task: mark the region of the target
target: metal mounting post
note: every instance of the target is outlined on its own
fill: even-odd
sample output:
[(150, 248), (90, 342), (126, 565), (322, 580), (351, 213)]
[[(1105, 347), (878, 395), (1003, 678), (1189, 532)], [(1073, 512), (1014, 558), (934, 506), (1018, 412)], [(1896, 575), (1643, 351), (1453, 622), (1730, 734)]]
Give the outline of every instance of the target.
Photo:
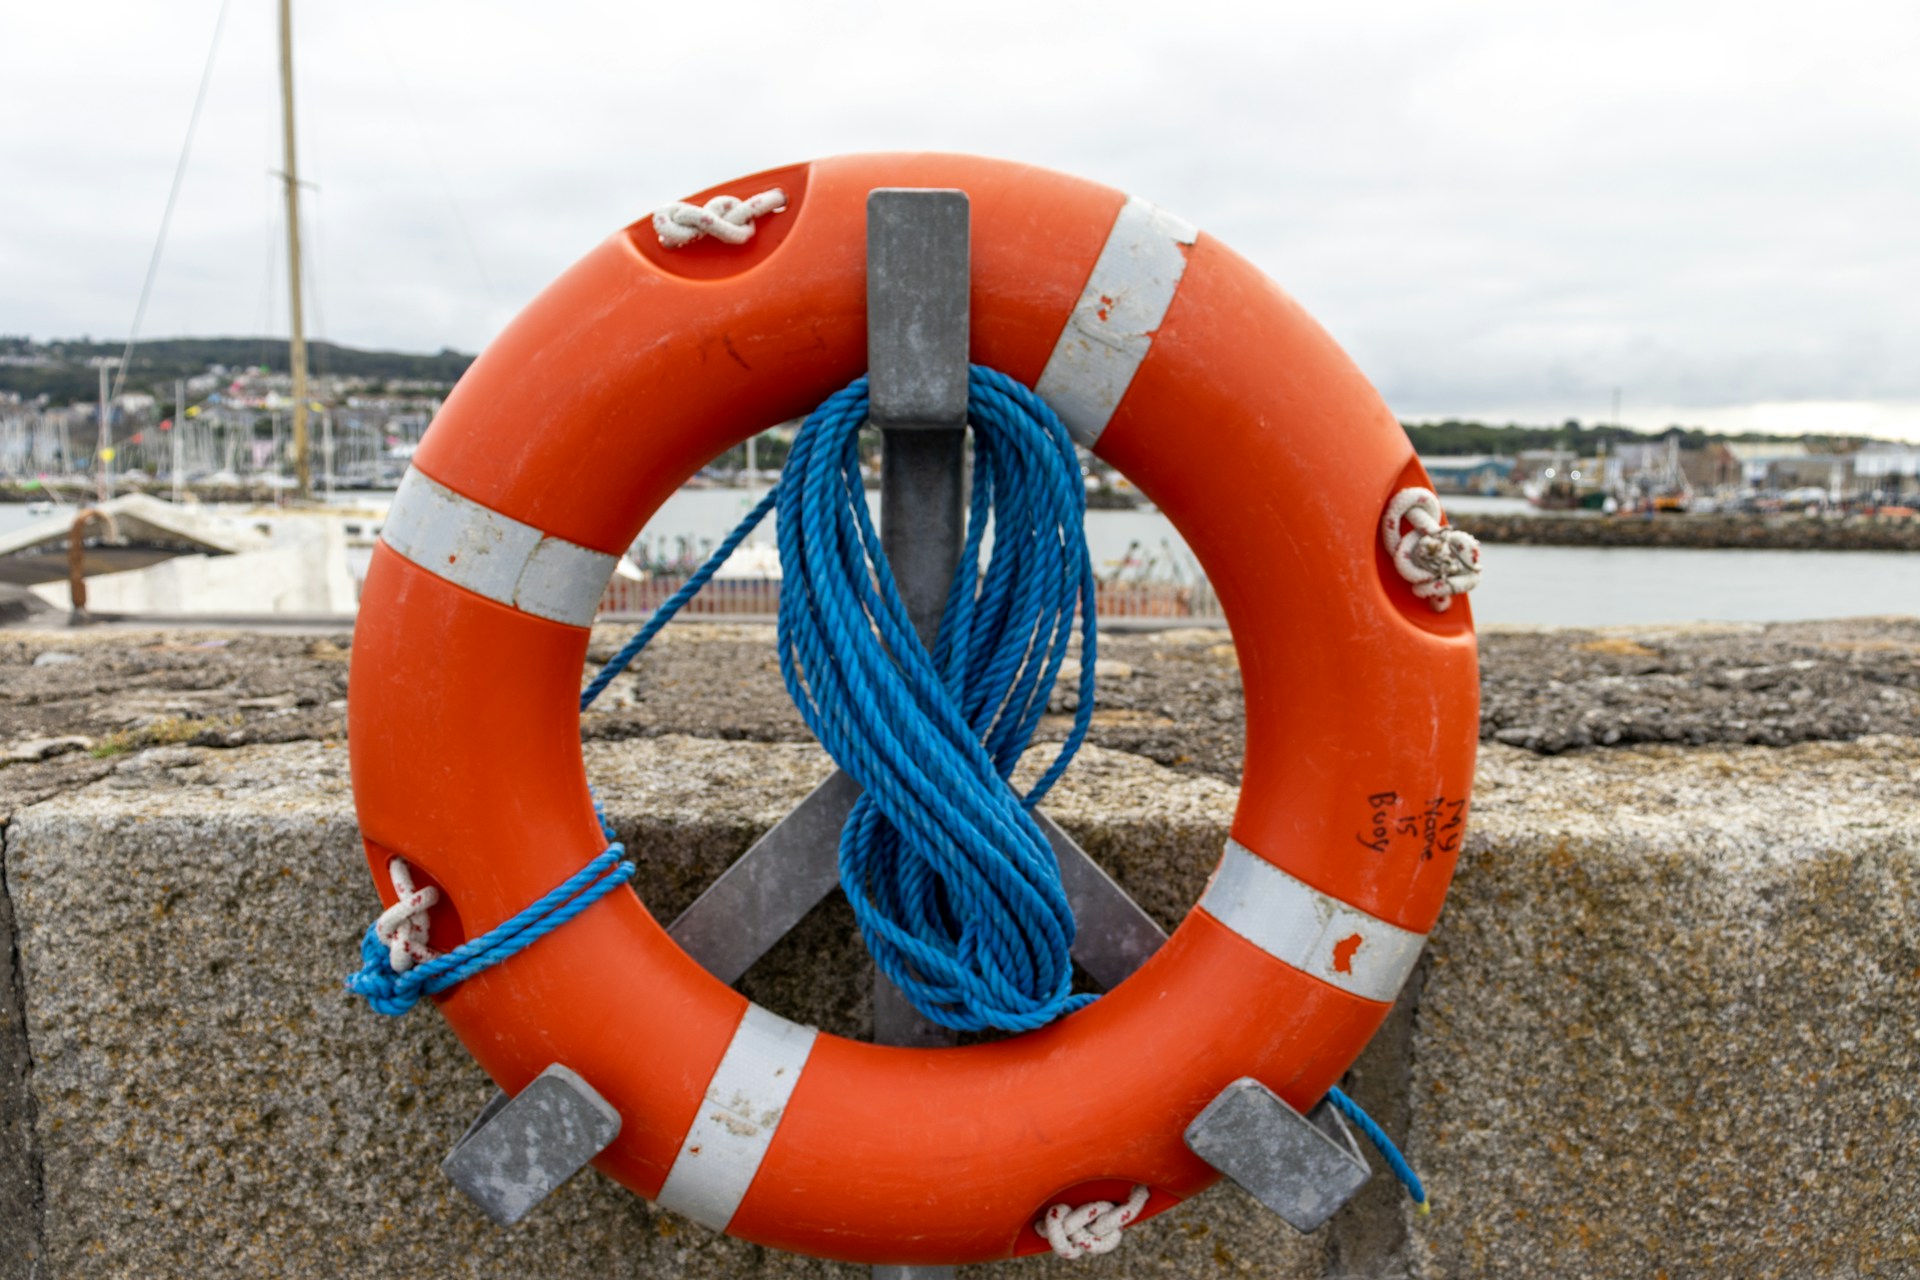
[[(867, 288), (870, 419), (882, 431), (881, 544), (917, 634), (932, 648), (963, 543), (966, 484), (965, 436), (969, 345), (970, 207), (966, 193), (953, 190), (879, 189), (868, 194)], [(875, 968), (873, 998), (876, 1041), (924, 1048), (952, 1043), (952, 1033), (922, 1018), (896, 986)]]

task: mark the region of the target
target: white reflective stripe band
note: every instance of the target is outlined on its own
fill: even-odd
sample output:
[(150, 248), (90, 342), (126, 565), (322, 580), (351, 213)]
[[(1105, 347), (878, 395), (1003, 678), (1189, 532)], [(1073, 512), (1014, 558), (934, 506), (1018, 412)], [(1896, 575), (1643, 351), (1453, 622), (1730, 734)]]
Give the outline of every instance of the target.
[(1221, 863), (1199, 904), (1209, 915), (1282, 962), (1352, 994), (1384, 1003), (1394, 1000), (1418, 958), (1426, 936), (1386, 922), (1311, 887), (1230, 839)]
[(725, 1230), (745, 1196), (763, 1160), (815, 1042), (817, 1032), (750, 1004), (706, 1091), (700, 1108), (656, 1201), (714, 1230)]
[(1186, 247), (1193, 245), (1199, 232), (1191, 224), (1142, 200), (1131, 197), (1121, 209), (1083, 290), (1034, 389), (1055, 410), (1078, 443), (1093, 447), (1128, 389), (1170, 307), (1187, 263)]
[(467, 590), (531, 614), (575, 626), (590, 625), (618, 558), (568, 542), (486, 507), (410, 468), (398, 488), (381, 529), (381, 540), (409, 561)]

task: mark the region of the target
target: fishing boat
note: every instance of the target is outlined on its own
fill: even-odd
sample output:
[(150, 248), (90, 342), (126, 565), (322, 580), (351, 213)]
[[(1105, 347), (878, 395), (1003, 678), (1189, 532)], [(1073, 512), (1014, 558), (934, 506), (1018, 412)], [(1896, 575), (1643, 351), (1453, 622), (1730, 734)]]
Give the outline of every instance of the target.
[(1607, 495), (1600, 476), (1590, 469), (1583, 468), (1580, 459), (1570, 453), (1556, 453), (1544, 469), (1523, 485), (1523, 494), (1534, 508), (1547, 511), (1603, 510)]

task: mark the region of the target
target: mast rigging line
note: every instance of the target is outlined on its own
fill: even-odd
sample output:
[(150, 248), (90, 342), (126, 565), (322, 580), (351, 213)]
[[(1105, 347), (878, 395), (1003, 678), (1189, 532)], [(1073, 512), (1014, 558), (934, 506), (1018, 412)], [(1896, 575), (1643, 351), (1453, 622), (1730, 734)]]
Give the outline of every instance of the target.
[(230, 0), (221, 0), (207, 55), (199, 81), (184, 140), (172, 179), (159, 230), (149, 262), (133, 320), (108, 401), (118, 400), (131, 369), (131, 361), (162, 255), (168, 232), (191, 153), (193, 142), (202, 113), (228, 11)]
[(499, 306), (499, 298), (452, 184), (440, 160), (437, 147), (424, 122), (424, 118), (394, 55), (396, 44), (386, 26), (382, 7), (376, 6), (372, 12), (373, 23), (378, 28), (374, 42), (381, 54), (420, 141), (421, 148), (437, 179), (455, 227), (467, 251), (468, 257), (491, 306)]

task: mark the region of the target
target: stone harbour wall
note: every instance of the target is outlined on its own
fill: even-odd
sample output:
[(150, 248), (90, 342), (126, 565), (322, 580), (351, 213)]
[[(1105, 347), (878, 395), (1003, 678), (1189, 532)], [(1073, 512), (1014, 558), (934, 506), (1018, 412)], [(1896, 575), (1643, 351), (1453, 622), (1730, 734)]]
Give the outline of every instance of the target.
[(1461, 512), (1450, 521), (1492, 545), (1599, 546), (1861, 551), (1920, 551), (1920, 518), (1859, 515), (1839, 517), (1745, 514), (1693, 514), (1619, 515), (1603, 518), (1596, 513), (1530, 513), (1513, 515)]
[[(1920, 1124), (1920, 622), (1487, 636), (1487, 722), (1471, 827), (1452, 896), (1418, 973), (1347, 1086), (1405, 1145), (1434, 1195), (1433, 1215), (1416, 1218), (1384, 1172), (1320, 1234), (1302, 1238), (1228, 1186), (1136, 1227), (1117, 1254), (1080, 1265), (1038, 1260), (960, 1269), (962, 1280), (990, 1277), (1893, 1277), (1920, 1274), (1920, 1208), (1907, 1179)], [(0, 1280), (135, 1276), (864, 1277), (866, 1270), (771, 1253), (706, 1231), (583, 1172), (513, 1231), (498, 1231), (439, 1175), (437, 1164), (492, 1088), (433, 1012), (380, 1019), (341, 989), (374, 902), (359, 849), (338, 722), (348, 637), (46, 631), (0, 634), (0, 958)], [(763, 631), (677, 627), (586, 726), (588, 770), (642, 868), (636, 888), (669, 919), (830, 767), (784, 704)], [(1237, 676), (1222, 632), (1132, 637), (1103, 649), (1101, 727), (1047, 808), (1165, 925), (1196, 899), (1231, 821), (1238, 774)], [(746, 975), (741, 990), (782, 1014), (853, 1036), (868, 1031), (867, 961), (845, 903), (834, 896)], [(1661, 737), (1661, 708), (1690, 727)]]

